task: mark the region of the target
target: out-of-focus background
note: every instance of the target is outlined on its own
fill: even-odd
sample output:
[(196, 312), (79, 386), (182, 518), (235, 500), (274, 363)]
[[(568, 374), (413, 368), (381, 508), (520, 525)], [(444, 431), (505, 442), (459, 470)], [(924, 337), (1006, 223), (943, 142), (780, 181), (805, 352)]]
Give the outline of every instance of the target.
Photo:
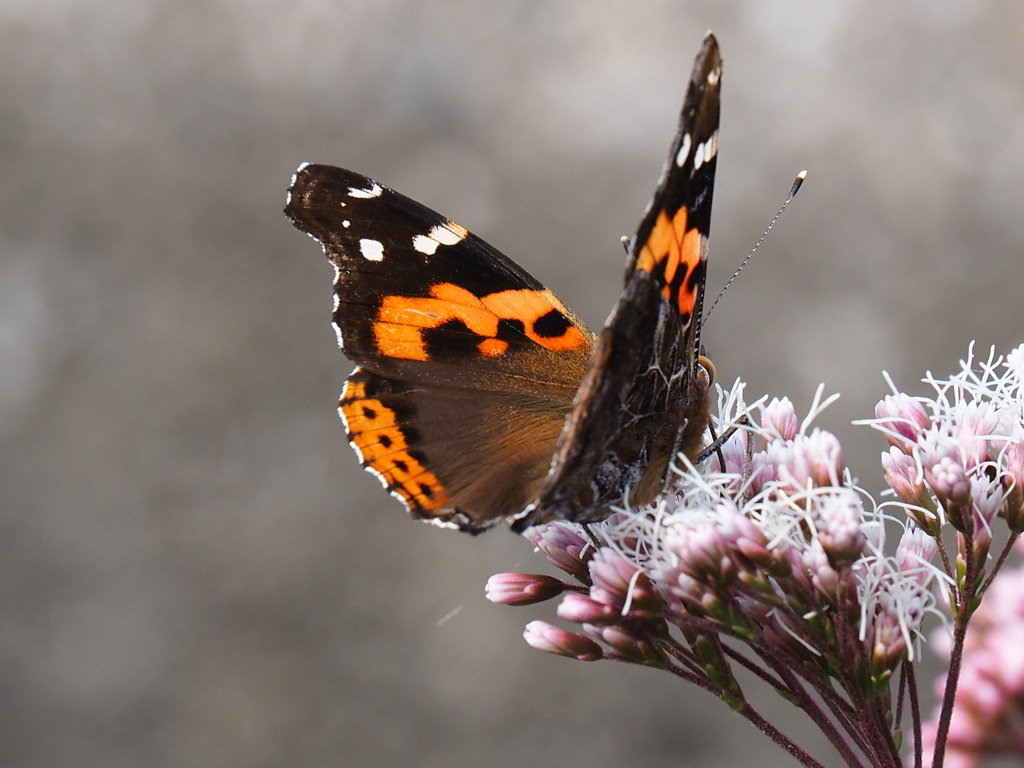
[[(492, 607), (482, 596), (491, 572), (544, 567), (527, 542), (501, 530), (475, 539), (413, 523), (357, 466), (334, 410), (347, 370), (329, 323), (331, 271), (315, 243), (291, 229), (281, 212), (291, 171), (306, 160), (357, 168), (468, 226), (527, 267), (592, 325), (601, 325), (622, 283), (621, 235), (632, 233), (660, 171), (696, 48), (708, 27), (718, 34), (725, 62), (722, 129), (712, 237), (711, 292), (726, 282), (803, 167), (811, 171), (803, 193), (706, 325), (704, 340), (724, 382), (743, 376), (753, 393), (788, 394), (804, 412), (819, 381), (843, 397), (818, 423), (839, 433), (855, 475), (877, 492), (879, 438), (848, 421), (869, 416), (885, 390), (882, 369), (908, 388), (927, 371), (951, 372), (971, 340), (1006, 351), (1021, 341), (1024, 228), (1024, 6), (940, 2), (601, 1), (356, 0), (158, 0), (105, 4), (50, 0), (5, 0), (0, 6), (0, 764), (4, 766), (287, 766), (788, 765), (790, 761), (716, 701), (652, 671), (567, 661), (528, 650), (521, 626), (550, 610)], [(796, 739), (818, 744), (798, 720)]]

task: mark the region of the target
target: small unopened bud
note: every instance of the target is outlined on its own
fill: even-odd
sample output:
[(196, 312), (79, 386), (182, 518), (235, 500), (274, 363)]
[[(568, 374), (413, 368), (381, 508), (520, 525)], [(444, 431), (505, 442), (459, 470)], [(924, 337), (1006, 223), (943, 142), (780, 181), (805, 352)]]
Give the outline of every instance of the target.
[(591, 623), (596, 624), (622, 620), (622, 611), (617, 607), (603, 603), (585, 595), (574, 593), (569, 593), (562, 599), (556, 610), (559, 617), (567, 621), (578, 623)]
[(600, 660), (603, 656), (603, 651), (597, 643), (581, 634), (572, 633), (540, 620), (535, 620), (526, 625), (524, 632), (524, 638), (528, 644), (536, 649), (550, 653), (569, 657), (584, 661)]
[(529, 605), (548, 600), (562, 593), (565, 587), (564, 583), (557, 579), (545, 575), (518, 573), (497, 573), (488, 579), (485, 589), (485, 597), (493, 603), (509, 605)]
[(910, 396), (903, 393), (887, 396), (875, 406), (876, 418), (883, 420), (879, 427), (890, 444), (905, 452), (909, 452), (912, 445), (917, 443), (925, 431), (931, 427), (931, 420), (922, 404)]
[(587, 626), (588, 631), (598, 637), (611, 648), (632, 661), (645, 664), (660, 664), (663, 660), (663, 654), (646, 638), (638, 636), (622, 625), (613, 626)]
[(792, 403), (788, 397), (780, 398), (774, 398), (764, 409), (761, 421), (763, 429), (777, 436), (783, 440), (793, 440), (797, 436), (800, 424)]

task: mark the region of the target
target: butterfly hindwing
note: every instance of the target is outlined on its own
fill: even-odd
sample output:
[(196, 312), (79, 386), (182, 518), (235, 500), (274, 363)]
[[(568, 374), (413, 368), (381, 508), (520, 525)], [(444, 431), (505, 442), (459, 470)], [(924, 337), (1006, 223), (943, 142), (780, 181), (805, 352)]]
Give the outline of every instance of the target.
[(339, 407), (351, 443), (364, 464), (415, 517), (476, 533), (521, 511), (535, 497), (547, 473), (553, 447), (563, 426), (567, 402), (554, 409), (531, 398), (460, 387), (431, 387), (385, 378), (358, 367), (346, 381)]

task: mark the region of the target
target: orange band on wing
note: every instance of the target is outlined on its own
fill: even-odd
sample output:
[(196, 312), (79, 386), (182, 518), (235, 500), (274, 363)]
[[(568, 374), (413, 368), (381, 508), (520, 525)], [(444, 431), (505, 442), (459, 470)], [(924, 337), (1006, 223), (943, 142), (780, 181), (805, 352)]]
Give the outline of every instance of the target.
[[(636, 269), (655, 273), (659, 265), (663, 265), (663, 294), (667, 300), (675, 304), (680, 314), (687, 314), (692, 312), (697, 300), (697, 287), (691, 284), (689, 277), (701, 262), (702, 234), (695, 228), (687, 229), (688, 211), (682, 206), (670, 220), (665, 210), (660, 212), (646, 241), (641, 247), (636, 263)], [(678, 295), (673, 296), (673, 285), (678, 285)]]
[(343, 390), (340, 409), (349, 433), (350, 440), (364, 464), (378, 475), (386, 488), (402, 497), (410, 509), (433, 510), (447, 505), (448, 497), (442, 484), (437, 477), (411, 455), (405, 434), (398, 422), (395, 412), (378, 399), (367, 396), (365, 382), (349, 380)]
[(453, 322), (460, 323), (472, 334), (483, 337), (477, 346), (481, 356), (494, 357), (505, 354), (510, 344), (498, 338), (500, 321), (515, 321), (531, 341), (553, 352), (562, 353), (575, 350), (587, 344), (587, 340), (570, 320), (568, 311), (549, 291), (524, 289), (500, 291), (479, 297), (467, 290), (451, 283), (439, 283), (431, 286), (430, 297), (387, 296), (381, 303), (373, 328), (375, 346), (380, 353), (388, 357), (424, 361), (431, 359), (423, 332)]
[[(578, 329), (568, 321), (568, 311), (549, 290), (539, 290), (519, 289), (496, 292), (482, 297), (482, 303), (500, 319), (518, 321), (522, 323), (526, 336), (536, 343), (551, 351), (560, 353), (576, 350), (588, 342)], [(556, 323), (558, 327), (552, 330), (542, 330), (541, 325), (544, 317), (557, 316)]]

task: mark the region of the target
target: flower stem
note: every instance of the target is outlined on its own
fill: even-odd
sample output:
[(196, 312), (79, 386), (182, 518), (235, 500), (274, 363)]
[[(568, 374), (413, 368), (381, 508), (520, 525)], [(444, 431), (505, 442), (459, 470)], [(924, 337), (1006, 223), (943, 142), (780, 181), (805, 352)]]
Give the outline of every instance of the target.
[[(785, 691), (794, 701), (798, 707), (811, 721), (815, 723), (842, 758), (845, 763), (852, 768), (863, 765), (855, 755), (853, 748), (843, 736), (836, 724), (826, 713), (797, 676), (793, 673), (790, 662), (783, 658), (778, 657), (766, 648), (760, 647), (756, 650), (785, 683)], [(846, 725), (845, 731), (854, 741), (862, 751), (867, 752), (862, 732), (849, 727), (851, 721), (842, 713), (843, 707), (833, 691), (814, 686), (821, 699), (837, 721)]]
[(986, 578), (978, 592), (979, 595), (983, 595), (988, 589), (996, 575), (999, 573), (1008, 556), (1013, 550), (1015, 544), (1020, 535), (1018, 532), (1013, 532), (1005, 544), (990, 573)]
[(976, 575), (976, 562), (972, 552), (972, 537), (970, 527), (959, 535), (965, 568), (963, 579), (953, 593), (955, 597), (953, 638), (942, 703), (936, 730), (936, 738), (932, 764), (932, 768), (942, 768), (962, 663), (966, 634), (977, 592)]
[(922, 768), (923, 752), (921, 741), (922, 729), (920, 703), (918, 696), (917, 682), (913, 664), (905, 662), (901, 667), (901, 672), (905, 677), (906, 685), (910, 706), (912, 729), (914, 737), (914, 768)]
[(936, 732), (934, 752), (932, 762), (932, 768), (942, 768), (946, 744), (948, 738), (958, 681), (961, 668), (968, 618), (967, 608), (965, 604), (958, 607), (954, 629), (954, 635), (944, 693)]
[[(803, 765), (809, 768), (826, 768), (823, 764), (817, 761), (806, 752), (749, 706), (734, 710), (749, 721), (782, 748), (790, 754)], [(855, 763), (847, 763), (852, 766), (858, 765)]]

